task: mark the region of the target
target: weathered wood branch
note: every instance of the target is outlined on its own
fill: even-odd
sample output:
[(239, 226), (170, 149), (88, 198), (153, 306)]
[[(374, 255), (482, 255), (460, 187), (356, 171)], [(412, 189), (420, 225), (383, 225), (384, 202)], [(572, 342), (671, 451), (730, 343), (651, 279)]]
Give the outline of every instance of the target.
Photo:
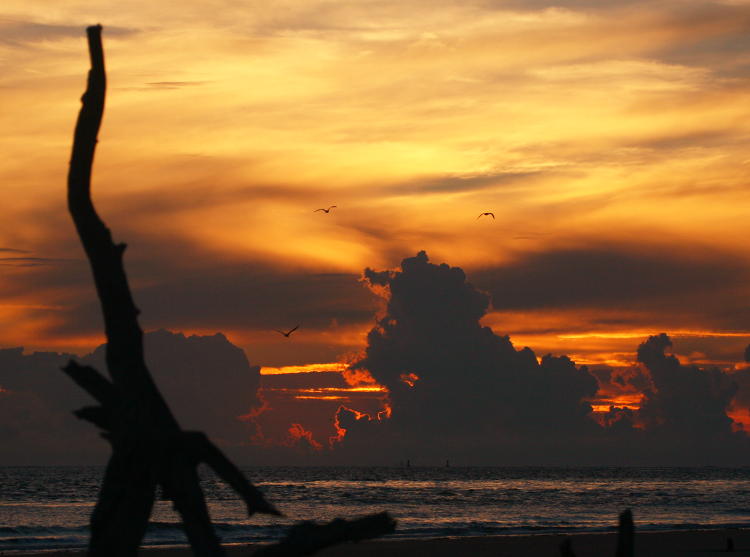
[(104, 377), (95, 369), (89, 366), (82, 366), (76, 362), (70, 361), (62, 370), (77, 384), (85, 390), (95, 399), (103, 405), (115, 404), (119, 398), (116, 388)]
[(213, 530), (196, 469), (199, 463), (206, 462), (242, 496), (250, 513), (259, 512), (279, 514), (248, 481), (242, 474), (204, 435), (181, 430), (154, 382), (145, 362), (143, 347), (143, 335), (123, 264), (124, 244), (115, 244), (109, 231), (97, 213), (91, 199), (91, 174), (98, 134), (103, 116), (106, 87), (101, 25), (87, 28), (91, 67), (75, 131), (68, 178), (68, 207), (90, 264), (103, 315), (107, 340), (106, 361), (111, 383), (94, 369), (71, 362), (63, 371), (101, 404), (76, 411), (76, 415), (102, 428), (111, 442), (113, 452), (108, 464), (97, 504), (92, 515), (88, 555), (105, 557), (135, 556), (144, 534), (153, 505), (157, 484), (161, 484), (164, 492), (181, 515), (187, 535), (195, 554), (208, 557), (223, 555), (223, 550)]
[(102, 310), (107, 340), (106, 357), (108, 370), (113, 381), (127, 398), (137, 397), (144, 402), (141, 407), (157, 414), (160, 421), (176, 423), (146, 368), (143, 351), (143, 334), (137, 320), (138, 312), (131, 294), (123, 264), (124, 244), (114, 244), (110, 232), (96, 212), (91, 197), (91, 171), (104, 109), (106, 81), (100, 25), (87, 28), (91, 67), (88, 76), (87, 88), (82, 98), (82, 107), (76, 124), (68, 178), (68, 207), (90, 264)]
[(310, 555), (332, 545), (349, 542), (356, 542), (381, 536), (395, 531), (396, 522), (388, 513), (384, 512), (352, 520), (336, 519), (324, 525), (320, 525), (310, 522), (303, 522), (292, 527), (285, 538), (277, 543), (262, 547), (252, 554), (252, 557), (300, 557)]
[(273, 515), (281, 516), (280, 512), (272, 505), (268, 503), (260, 492), (251, 483), (247, 481), (242, 473), (202, 432), (185, 432), (185, 441), (189, 447), (189, 452), (197, 457), (199, 461), (211, 467), (218, 476), (235, 490), (242, 498), (246, 505), (249, 517), (258, 512)]

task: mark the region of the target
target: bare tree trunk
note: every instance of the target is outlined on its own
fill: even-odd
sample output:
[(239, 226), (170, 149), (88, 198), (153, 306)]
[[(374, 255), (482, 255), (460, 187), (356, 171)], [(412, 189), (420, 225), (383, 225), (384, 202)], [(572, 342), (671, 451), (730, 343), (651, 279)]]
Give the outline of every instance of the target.
[[(68, 181), (68, 206), (91, 267), (104, 319), (107, 342), (106, 362), (111, 382), (93, 368), (70, 361), (64, 371), (100, 404), (75, 411), (78, 417), (89, 421), (104, 430), (103, 436), (111, 442), (112, 452), (91, 521), (91, 537), (87, 555), (94, 557), (134, 557), (144, 535), (154, 502), (157, 485), (161, 485), (164, 495), (171, 500), (181, 516), (186, 533), (195, 555), (209, 557), (225, 555), (211, 523), (197, 472), (199, 463), (206, 463), (244, 499), (249, 516), (257, 512), (281, 515), (203, 433), (184, 431), (180, 428), (155, 384), (144, 361), (143, 334), (137, 319), (138, 313), (131, 294), (123, 264), (124, 244), (114, 244), (110, 232), (96, 212), (90, 196), (91, 173), (98, 133), (103, 115), (106, 83), (100, 25), (87, 28), (91, 67), (75, 131)], [(354, 541), (392, 532), (396, 524), (388, 514), (382, 513), (353, 521), (337, 520), (321, 526), (309, 523), (295, 526), (284, 541), (263, 549), (275, 555), (308, 555), (321, 548), (345, 541)]]
[(112, 443), (112, 455), (108, 464), (98, 502), (92, 516), (89, 556), (134, 556), (142, 540), (153, 505), (157, 483), (161, 485), (182, 518), (188, 538), (197, 556), (221, 556), (223, 552), (211, 524), (196, 469), (201, 462), (206, 462), (243, 497), (250, 515), (256, 512), (279, 514), (203, 434), (182, 431), (157, 388), (145, 363), (143, 347), (143, 334), (137, 319), (138, 313), (131, 294), (123, 264), (125, 245), (113, 243), (110, 232), (96, 212), (90, 194), (91, 173), (98, 133), (103, 115), (106, 83), (100, 25), (87, 28), (91, 67), (75, 131), (68, 181), (68, 206), (91, 267), (103, 314), (107, 341), (106, 360), (111, 382), (93, 369), (70, 362), (64, 371), (99, 402), (101, 406), (82, 408), (76, 414), (105, 430), (104, 436)]

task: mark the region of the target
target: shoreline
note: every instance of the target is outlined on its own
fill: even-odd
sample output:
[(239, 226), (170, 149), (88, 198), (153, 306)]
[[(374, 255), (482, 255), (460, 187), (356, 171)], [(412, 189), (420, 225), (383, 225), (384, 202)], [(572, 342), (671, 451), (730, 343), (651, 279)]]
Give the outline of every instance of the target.
[[(571, 539), (572, 549), (577, 557), (614, 557), (617, 539), (617, 532), (581, 532), (573, 533), (506, 534), (502, 535), (456, 537), (386, 539), (344, 544), (326, 549), (316, 554), (322, 557), (348, 557), (354, 555), (358, 557), (453, 557), (459, 555), (470, 555), (474, 557), (556, 557), (560, 554), (559, 545), (567, 538)], [(750, 556), (750, 523), (747, 528), (728, 528), (693, 530), (635, 531), (635, 556), (640, 557), (719, 557), (727, 554), (727, 539), (732, 538), (735, 556)], [(62, 550), (2, 550), (0, 555), (32, 557), (83, 557), (85, 549), (66, 549)], [(141, 548), (138, 554), (144, 557), (188, 557), (192, 555), (189, 547), (156, 547)], [(250, 543), (246, 544), (228, 544), (224, 546), (228, 557), (251, 557), (256, 548), (266, 544)]]

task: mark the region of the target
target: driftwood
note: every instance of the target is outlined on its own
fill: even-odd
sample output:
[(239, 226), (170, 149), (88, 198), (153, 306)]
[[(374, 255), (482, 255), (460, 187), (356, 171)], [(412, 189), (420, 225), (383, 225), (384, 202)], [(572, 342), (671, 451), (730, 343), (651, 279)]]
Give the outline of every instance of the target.
[(616, 557), (633, 557), (634, 553), (634, 533), (635, 531), (632, 513), (630, 509), (626, 509), (619, 516)]
[(111, 382), (95, 369), (71, 362), (63, 369), (73, 380), (95, 398), (99, 405), (78, 410), (76, 415), (97, 425), (113, 446), (97, 505), (92, 515), (89, 556), (118, 556), (135, 555), (146, 528), (153, 504), (157, 485), (161, 485), (164, 495), (172, 500), (183, 521), (188, 538), (196, 555), (207, 556), (224, 555), (212, 527), (197, 473), (197, 465), (205, 462), (243, 497), (249, 516), (256, 512), (279, 514), (249, 482), (237, 468), (202, 433), (185, 431), (180, 428), (156, 386), (144, 361), (143, 334), (137, 319), (138, 311), (133, 301), (123, 265), (124, 244), (114, 244), (109, 231), (96, 212), (90, 196), (90, 182), (93, 159), (103, 113), (106, 84), (100, 26), (87, 28), (91, 67), (76, 126), (68, 179), (68, 206), (91, 267), (103, 314), (107, 340), (106, 361)]
[(342, 519), (336, 519), (326, 525), (319, 525), (309, 522), (303, 522), (292, 527), (285, 538), (277, 543), (263, 547), (253, 553), (251, 557), (300, 557), (310, 555), (329, 546), (344, 542), (355, 542), (391, 533), (395, 530), (396, 523), (390, 515), (384, 512), (349, 521)]
[[(100, 404), (80, 409), (75, 414), (101, 428), (112, 449), (99, 497), (91, 518), (91, 537), (88, 550), (90, 556), (116, 557), (135, 556), (147, 526), (154, 502), (157, 485), (161, 486), (164, 497), (171, 500), (181, 516), (187, 536), (196, 556), (223, 556), (224, 552), (213, 529), (197, 473), (197, 465), (205, 463), (236, 491), (246, 504), (248, 516), (257, 512), (281, 515), (204, 434), (181, 429), (155, 384), (144, 360), (143, 334), (137, 319), (139, 312), (133, 301), (123, 264), (124, 244), (114, 244), (110, 232), (96, 212), (90, 194), (91, 169), (104, 108), (106, 81), (101, 33), (99, 25), (87, 28), (91, 67), (75, 130), (68, 180), (68, 207), (91, 267), (103, 314), (106, 337), (106, 363), (111, 381), (94, 369), (72, 361), (62, 370)], [(276, 555), (301, 555), (335, 543), (371, 537), (392, 531), (394, 522), (388, 515), (375, 515), (353, 522), (337, 521), (325, 526), (301, 525), (293, 528), (288, 539), (280, 543)]]

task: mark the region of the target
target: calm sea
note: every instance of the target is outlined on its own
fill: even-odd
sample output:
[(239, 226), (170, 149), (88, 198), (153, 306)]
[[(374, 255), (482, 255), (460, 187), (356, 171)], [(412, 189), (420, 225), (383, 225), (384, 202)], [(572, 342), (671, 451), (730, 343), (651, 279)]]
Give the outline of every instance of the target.
[[(645, 530), (750, 526), (750, 469), (696, 468), (509, 468), (499, 467), (443, 468), (421, 467), (402, 468), (368, 467), (253, 467), (244, 471), (289, 518), (282, 519), (257, 516), (250, 519), (243, 515), (243, 507), (231, 490), (205, 471), (203, 482), (212, 516), (222, 541), (229, 543), (272, 540), (281, 536), (286, 526), (301, 519), (327, 521), (335, 517), (349, 517), (387, 510), (398, 519), (397, 537), (469, 536), (517, 533), (604, 531), (614, 529), (618, 512), (628, 507), (633, 510), (637, 528)], [(0, 551), (85, 547), (88, 519), (96, 498), (103, 469), (98, 467), (0, 467)], [(177, 517), (167, 502), (158, 502), (144, 544), (149, 545), (186, 545)]]

